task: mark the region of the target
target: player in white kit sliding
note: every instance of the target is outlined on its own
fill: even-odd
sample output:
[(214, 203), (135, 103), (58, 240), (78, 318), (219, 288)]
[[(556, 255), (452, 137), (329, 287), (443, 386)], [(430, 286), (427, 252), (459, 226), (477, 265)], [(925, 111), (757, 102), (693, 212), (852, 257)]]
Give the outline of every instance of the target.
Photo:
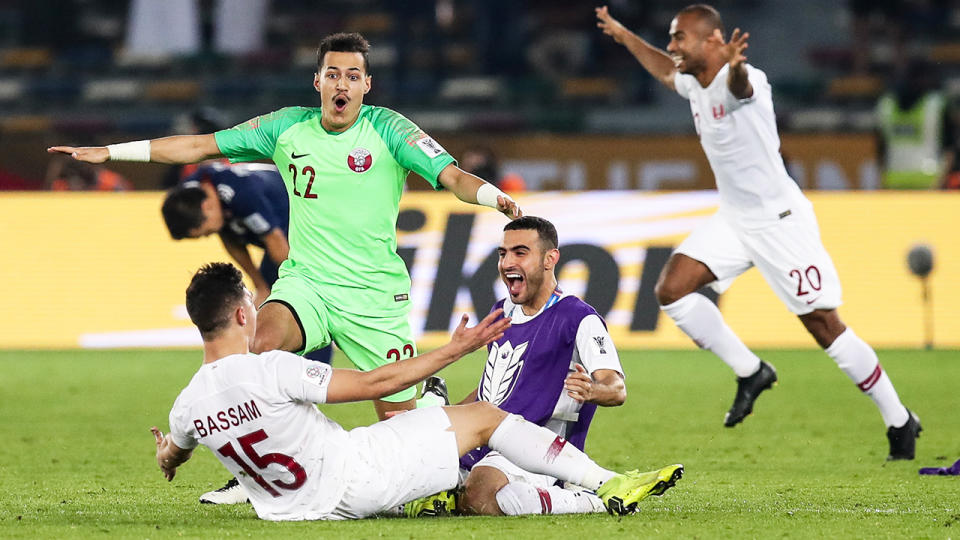
[(255, 334), (257, 312), (239, 270), (227, 263), (213, 263), (198, 270), (187, 290), (187, 311), (200, 330), (204, 345), (204, 364), (178, 397), (170, 413), (170, 433), (165, 436), (154, 426), (158, 464), (169, 481), (199, 443), (207, 446), (244, 486), (259, 517), (270, 520), (358, 519), (380, 513), (400, 513), (405, 502), (456, 486), (460, 455), (486, 444), (527, 470), (546, 474), (595, 490), (611, 512), (630, 513), (638, 500), (658, 489), (663, 480), (634, 473), (618, 474), (600, 467), (584, 453), (554, 433), (483, 401), (463, 406), (424, 408), (348, 432), (324, 415), (313, 404), (370, 400), (410, 386), (502, 335), (510, 320), (497, 309), (472, 328), (466, 328), (466, 315), (447, 345), (423, 355), (401, 360), (367, 372), (337, 369), (280, 350), (254, 355), (248, 352)]
[(798, 317), (817, 342), (860, 389), (874, 400), (887, 427), (890, 459), (914, 459), (916, 439), (921, 429), (918, 417), (904, 407), (872, 348), (841, 321), (836, 309), (841, 303), (841, 286), (831, 258), (821, 243), (817, 221), (811, 205), (786, 171), (781, 155), (770, 86), (764, 72), (746, 63), (747, 34), (735, 29), (727, 42), (719, 13), (709, 5), (697, 4), (681, 9), (671, 23), (667, 52), (653, 46), (614, 20), (605, 6), (597, 9), (598, 27), (628, 49), (650, 74), (689, 101), (696, 130), (715, 177), (720, 199), (719, 211), (681, 243), (662, 271), (655, 289), (661, 307), (698, 346), (717, 354), (738, 376), (738, 392), (723, 424), (732, 428), (752, 412), (755, 399), (778, 379), (775, 370), (746, 347), (724, 321), (716, 306), (696, 290), (707, 285), (722, 293), (736, 277), (755, 265), (782, 302)]

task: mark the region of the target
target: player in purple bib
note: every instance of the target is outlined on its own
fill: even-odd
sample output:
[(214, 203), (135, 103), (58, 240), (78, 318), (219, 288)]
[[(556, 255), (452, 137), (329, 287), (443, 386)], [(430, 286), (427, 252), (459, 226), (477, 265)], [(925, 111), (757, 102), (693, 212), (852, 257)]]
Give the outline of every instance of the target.
[[(509, 292), (509, 297), (498, 302), (493, 309), (502, 309), (513, 322), (502, 338), (488, 345), (488, 358), (477, 389), (460, 403), (487, 401), (557, 433), (557, 448), (570, 444), (582, 450), (590, 423), (598, 406), (620, 406), (626, 398), (623, 371), (615, 348), (603, 321), (593, 308), (574, 296), (564, 295), (558, 287), (554, 269), (560, 257), (556, 229), (549, 221), (538, 217), (525, 216), (507, 224), (499, 249), (499, 273)], [(593, 492), (581, 489), (563, 489), (554, 477), (528, 472), (488, 447), (481, 447), (461, 457), (461, 466), (466, 477), (457, 506), (460, 512), (468, 514), (499, 515), (600, 512), (606, 510)], [(672, 479), (673, 469), (662, 476)]]

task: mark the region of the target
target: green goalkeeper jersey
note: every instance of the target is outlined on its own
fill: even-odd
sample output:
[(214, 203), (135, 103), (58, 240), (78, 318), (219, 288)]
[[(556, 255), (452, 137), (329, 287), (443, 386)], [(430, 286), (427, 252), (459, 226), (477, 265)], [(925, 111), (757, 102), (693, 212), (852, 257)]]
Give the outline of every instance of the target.
[(421, 175), (437, 189), (443, 189), (438, 180), (439, 172), (455, 161), (443, 148), (405, 117), (389, 109), (363, 104), (356, 123), (342, 133), (328, 132), (321, 126), (321, 108), (290, 107), (257, 117), (232, 128), (214, 133), (219, 149), (232, 163), (270, 158), (277, 166), (284, 180), (290, 201), (289, 234), (290, 254), (280, 269), (280, 278), (287, 272), (299, 272), (316, 285), (322, 299), (349, 313), (374, 316), (392, 316), (409, 309), (410, 279), (403, 262), (396, 252), (396, 220), (405, 179), (411, 169)]

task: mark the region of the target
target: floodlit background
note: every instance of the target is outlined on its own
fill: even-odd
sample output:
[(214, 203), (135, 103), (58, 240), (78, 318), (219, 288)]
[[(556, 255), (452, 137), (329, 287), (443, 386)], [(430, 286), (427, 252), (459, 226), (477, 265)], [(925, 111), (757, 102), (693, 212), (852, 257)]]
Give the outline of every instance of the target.
[[(319, 103), (311, 86), (318, 39), (334, 31), (360, 31), (370, 40), (373, 87), (365, 102), (395, 108), (419, 124), (469, 169), (511, 191), (529, 211), (556, 221), (564, 249), (563, 285), (594, 303), (609, 322), (618, 342), (634, 347), (692, 347), (652, 302), (652, 283), (667, 252), (716, 207), (712, 174), (697, 140), (687, 103), (654, 81), (623, 48), (596, 29), (592, 3), (488, 0), (379, 1), (235, 0), (42, 0), (0, 3), (0, 188), (34, 193), (0, 193), (0, 221), (7, 264), (0, 265), (0, 280), (7, 285), (0, 348), (193, 346), (199, 342), (182, 308), (182, 290), (192, 271), (206, 261), (227, 258), (216, 240), (172, 242), (159, 219), (160, 191), (178, 182), (183, 170), (156, 164), (116, 163), (90, 168), (43, 152), (52, 144), (91, 145), (218, 129), (285, 106)], [(878, 346), (920, 346), (932, 335), (937, 346), (960, 346), (960, 287), (955, 285), (960, 259), (954, 233), (960, 221), (960, 197), (955, 190), (885, 191), (875, 108), (884, 93), (934, 93), (944, 101), (943, 124), (949, 126), (960, 87), (960, 10), (956, 2), (760, 1), (719, 1), (727, 27), (750, 31), (749, 61), (766, 71), (773, 87), (784, 158), (792, 175), (815, 201), (825, 241), (840, 271), (845, 293), (844, 318)], [(413, 276), (414, 325), (426, 346), (439, 341), (458, 312), (483, 312), (503, 289), (483, 265), (498, 242), (501, 218), (448, 196), (422, 193), (427, 184), (412, 174), (402, 205), (399, 241)], [(796, 320), (779, 304), (755, 272), (749, 273), (718, 301), (730, 323), (752, 346), (814, 346)], [(670, 19), (686, 2), (612, 2), (611, 13), (650, 42), (665, 48)], [(905, 254), (917, 242), (933, 246), (932, 304), (921, 305), (921, 282), (906, 271)], [(955, 130), (949, 128), (939, 142), (940, 160), (936, 185), (950, 180)], [(446, 234), (461, 240), (444, 247)]]

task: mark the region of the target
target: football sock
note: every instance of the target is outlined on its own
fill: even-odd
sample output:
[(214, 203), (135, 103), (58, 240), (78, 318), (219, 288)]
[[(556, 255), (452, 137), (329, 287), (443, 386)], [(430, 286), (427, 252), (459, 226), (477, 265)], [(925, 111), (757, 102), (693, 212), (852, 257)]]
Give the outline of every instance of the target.
[(599, 466), (583, 452), (552, 431), (528, 422), (521, 416), (509, 413), (489, 438), (488, 445), (522, 469), (532, 472), (550, 476), (594, 490), (617, 474)]
[(740, 378), (755, 374), (760, 367), (760, 359), (751, 351), (746, 346), (724, 321), (718, 307), (706, 297), (698, 293), (691, 293), (670, 304), (661, 306), (662, 310), (673, 319), (677, 326), (701, 348), (712, 352), (722, 359), (734, 372)]
[(872, 399), (878, 408), (887, 426), (900, 427), (906, 423), (909, 417), (907, 410), (901, 402), (888, 376), (880, 364), (874, 350), (848, 327), (825, 351), (837, 364), (844, 373), (866, 394)]
[(556, 514), (607, 512), (598, 496), (588, 491), (572, 491), (556, 486), (550, 486), (546, 488), (539, 488), (524, 482), (510, 482), (496, 493), (496, 499), (499, 507), (505, 515)]

